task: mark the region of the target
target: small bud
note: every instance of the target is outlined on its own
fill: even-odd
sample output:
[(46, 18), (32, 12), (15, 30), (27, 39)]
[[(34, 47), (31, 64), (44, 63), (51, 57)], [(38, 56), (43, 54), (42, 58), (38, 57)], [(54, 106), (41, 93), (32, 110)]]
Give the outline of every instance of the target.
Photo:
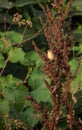
[(48, 59), (52, 61), (53, 59), (54, 61), (54, 55), (52, 51), (53, 50), (49, 50), (48, 49), (47, 54)]

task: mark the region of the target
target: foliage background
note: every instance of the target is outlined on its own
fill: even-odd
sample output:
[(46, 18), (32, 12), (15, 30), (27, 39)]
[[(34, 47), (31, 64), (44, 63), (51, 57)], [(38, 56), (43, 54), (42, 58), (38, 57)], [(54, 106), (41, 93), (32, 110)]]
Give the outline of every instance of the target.
[[(47, 89), (44, 82), (43, 83), (43, 78), (46, 76), (41, 72), (40, 67), (44, 64), (39, 56), (35, 51), (32, 45), (32, 40), (36, 41), (40, 49), (46, 52), (48, 48), (46, 40), (43, 34), (42, 29), (40, 22), (40, 17), (44, 18), (45, 22), (46, 22), (45, 16), (42, 10), (49, 2), (51, 0), (3, 0), (5, 1), (0, 0), (0, 119), (1, 117), (0, 126), (0, 130), (7, 129), (9, 130), (12, 129), (37, 129), (39, 130), (42, 125), (42, 121), (41, 114), (35, 110), (33, 105), (32, 102), (27, 99), (27, 96), (32, 96), (34, 100), (35, 100), (40, 104), (42, 108), (45, 103), (47, 105), (49, 110), (51, 110), (53, 103), (50, 93)], [(78, 118), (82, 119), (81, 115), (82, 113), (82, 101), (81, 103), (82, 97), (82, 60), (80, 60), (82, 57), (82, 1), (80, 0), (73, 0), (71, 9), (68, 17), (67, 18), (67, 24), (70, 16), (72, 19), (72, 24), (71, 26), (72, 28), (71, 32), (75, 34), (75, 44), (72, 51), (71, 52), (70, 59), (69, 63), (71, 68), (72, 74), (73, 76), (79, 65), (79, 68), (76, 76), (72, 82), (70, 91), (73, 96), (74, 94), (77, 100), (77, 101), (74, 106), (74, 108), (76, 111), (76, 116), (77, 120)], [(24, 19), (32, 24), (32, 26), (29, 25), (31, 24), (25, 24), (21, 26), (20, 26), (12, 21), (15, 13), (23, 14), (22, 15), (22, 20)], [(61, 122), (58, 127), (62, 129), (67, 128), (66, 124), (61, 123), (65, 121), (61, 121)], [(65, 0), (64, 7), (66, 6), (66, 0)], [(49, 81), (47, 82), (50, 83), (49, 79), (45, 78)], [(54, 13), (54, 10), (51, 11)]]

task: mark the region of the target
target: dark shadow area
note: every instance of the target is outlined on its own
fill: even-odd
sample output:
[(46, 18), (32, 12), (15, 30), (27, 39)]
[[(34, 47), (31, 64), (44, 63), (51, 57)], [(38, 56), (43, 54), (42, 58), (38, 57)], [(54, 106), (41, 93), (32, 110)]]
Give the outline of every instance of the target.
[(19, 78), (23, 80), (26, 76), (28, 69), (27, 71), (27, 67), (23, 66), (19, 63), (8, 63), (3, 73), (4, 76), (8, 75), (6, 74), (11, 74), (15, 77)]

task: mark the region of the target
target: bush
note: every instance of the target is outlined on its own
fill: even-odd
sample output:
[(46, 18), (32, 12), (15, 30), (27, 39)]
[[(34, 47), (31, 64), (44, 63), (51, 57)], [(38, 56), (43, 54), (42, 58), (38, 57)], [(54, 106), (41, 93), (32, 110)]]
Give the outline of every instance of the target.
[(47, 0), (43, 1), (44, 0), (26, 0), (20, 1), (18, 0), (14, 1), (4, 0), (4, 2), (1, 1), (0, 6), (0, 17), (1, 15), (0, 24), (0, 84), (0, 130), (15, 130), (13, 129), (20, 130), (18, 129), (27, 130), (61, 130), (66, 129), (73, 130), (73, 129), (77, 130), (81, 130), (82, 126), (82, 105), (81, 101), (82, 93), (82, 72), (81, 74), (82, 66), (82, 44), (81, 46), (82, 38), (82, 24), (81, 26), (82, 18), (82, 7), (81, 9), (82, 1), (80, 0), (73, 0), (75, 1), (69, 0), (70, 1), (64, 0), (65, 1), (60, 0), (60, 2)]

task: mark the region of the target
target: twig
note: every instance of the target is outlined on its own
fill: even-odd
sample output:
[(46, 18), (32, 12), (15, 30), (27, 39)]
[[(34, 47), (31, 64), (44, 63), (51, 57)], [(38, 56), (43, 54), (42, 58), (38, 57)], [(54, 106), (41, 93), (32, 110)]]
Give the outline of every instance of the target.
[(27, 39), (23, 40), (20, 44), (23, 44), (29, 41), (30, 41), (36, 37), (42, 32), (43, 28), (41, 29), (36, 33), (32, 36)]

